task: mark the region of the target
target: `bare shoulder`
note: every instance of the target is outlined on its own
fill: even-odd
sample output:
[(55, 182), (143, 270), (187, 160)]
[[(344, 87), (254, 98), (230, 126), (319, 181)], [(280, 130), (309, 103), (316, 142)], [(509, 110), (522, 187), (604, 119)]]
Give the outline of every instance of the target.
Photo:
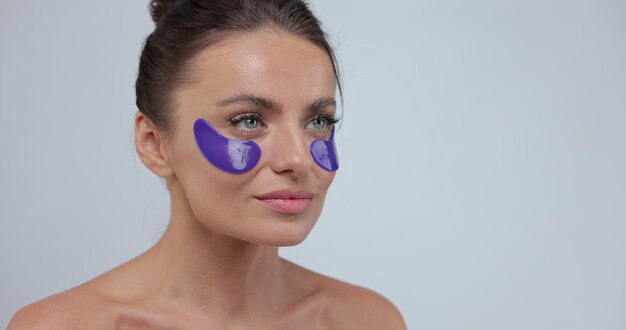
[(124, 281), (128, 277), (123, 277), (132, 262), (132, 260), (74, 287), (35, 302), (21, 308), (12, 317), (8, 326), (8, 330), (19, 329), (65, 329), (94, 328), (112, 328), (111, 324), (115, 322), (123, 312), (127, 312), (130, 308), (116, 298), (114, 288), (124, 289), (119, 283)]
[(292, 264), (299, 268), (299, 272), (306, 276), (310, 281), (315, 282), (319, 290), (320, 301), (327, 306), (331, 328), (343, 329), (347, 328), (362, 329), (406, 329), (406, 325), (400, 312), (396, 306), (388, 299), (382, 295), (370, 289), (355, 285), (327, 276), (317, 273), (296, 265)]
[(13, 316), (8, 325), (8, 330), (17, 329), (50, 329), (71, 328), (81, 323), (84, 313), (84, 302), (82, 299), (80, 290), (71, 289), (40, 300), (30, 304), (18, 310)]
[(336, 328), (382, 329), (407, 329), (404, 320), (400, 312), (394, 304), (388, 299), (382, 295), (372, 290), (333, 279), (328, 278), (329, 283), (326, 288), (328, 296), (334, 301), (333, 308), (338, 311), (334, 320)]

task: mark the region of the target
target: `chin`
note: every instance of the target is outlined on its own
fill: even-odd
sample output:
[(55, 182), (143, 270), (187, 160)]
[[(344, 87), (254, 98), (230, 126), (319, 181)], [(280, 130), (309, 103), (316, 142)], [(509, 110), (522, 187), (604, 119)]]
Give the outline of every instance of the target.
[(305, 237), (293, 237), (285, 239), (277, 240), (273, 240), (267, 244), (263, 244), (265, 245), (275, 247), (281, 247), (294, 246), (299, 244), (305, 240), (307, 236), (303, 236)]
[(256, 233), (255, 238), (253, 242), (257, 244), (274, 247), (279, 247), (294, 246), (299, 244), (305, 240), (308, 236), (311, 230), (302, 226), (295, 226), (291, 228), (281, 228), (280, 231), (273, 230), (272, 232), (268, 232), (264, 237), (259, 237), (260, 231)]

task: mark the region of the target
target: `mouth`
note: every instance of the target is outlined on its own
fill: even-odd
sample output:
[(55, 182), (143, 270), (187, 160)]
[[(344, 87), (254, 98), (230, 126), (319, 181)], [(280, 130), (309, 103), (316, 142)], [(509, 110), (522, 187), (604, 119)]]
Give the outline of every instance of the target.
[(284, 214), (299, 214), (305, 212), (311, 203), (314, 194), (307, 191), (285, 190), (280, 190), (254, 197), (264, 205), (274, 210)]

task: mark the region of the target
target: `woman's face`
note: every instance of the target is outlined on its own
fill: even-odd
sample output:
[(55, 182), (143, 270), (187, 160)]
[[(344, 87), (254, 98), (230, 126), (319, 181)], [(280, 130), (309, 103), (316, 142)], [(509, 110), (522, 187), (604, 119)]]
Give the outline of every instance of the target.
[[(202, 51), (192, 63), (192, 82), (184, 85), (176, 93), (176, 130), (167, 148), (174, 179), (180, 184), (194, 216), (209, 229), (247, 241), (270, 246), (286, 246), (298, 244), (305, 239), (319, 217), (328, 188), (334, 177), (334, 173), (324, 170), (314, 162), (308, 148), (315, 139), (329, 139), (333, 125), (332, 120), (335, 115), (335, 77), (330, 59), (326, 52), (309, 41), (293, 35), (266, 31), (259, 31), (224, 40)], [(258, 164), (251, 170), (242, 174), (233, 174), (217, 168), (204, 158), (196, 143), (193, 130), (194, 122), (202, 117), (224, 136), (239, 140), (251, 140), (258, 144), (262, 151)], [(266, 196), (279, 191), (292, 197), (306, 197), (297, 201), (284, 200), (286, 196)]]

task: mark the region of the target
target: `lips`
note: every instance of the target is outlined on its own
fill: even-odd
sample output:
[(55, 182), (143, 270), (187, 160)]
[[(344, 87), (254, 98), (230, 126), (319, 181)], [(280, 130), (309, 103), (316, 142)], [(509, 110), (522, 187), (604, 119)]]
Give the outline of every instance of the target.
[(314, 194), (307, 191), (285, 190), (280, 190), (254, 197), (264, 205), (281, 213), (288, 214), (299, 214), (304, 212), (310, 204)]

